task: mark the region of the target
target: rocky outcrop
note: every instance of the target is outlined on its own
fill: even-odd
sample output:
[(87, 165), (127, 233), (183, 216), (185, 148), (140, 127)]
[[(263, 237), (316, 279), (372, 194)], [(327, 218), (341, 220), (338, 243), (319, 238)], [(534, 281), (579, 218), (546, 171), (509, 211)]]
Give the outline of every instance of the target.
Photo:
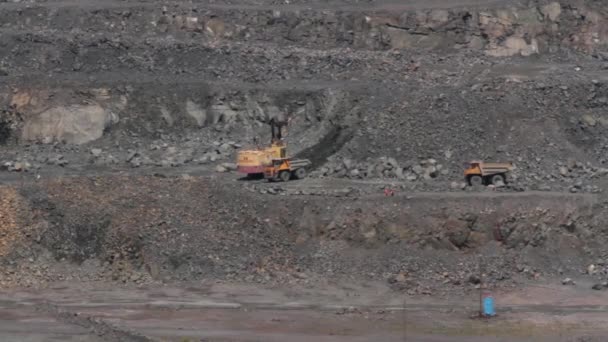
[[(465, 48), (486, 51), (493, 56), (500, 56), (546, 52), (552, 46), (566, 46), (590, 52), (605, 46), (608, 41), (607, 17), (602, 8), (590, 1), (552, 1), (536, 1), (527, 6), (502, 6), (495, 8), (472, 7), (467, 9), (446, 5), (446, 9), (411, 9), (359, 8), (355, 6), (351, 11), (290, 7), (272, 10), (268, 8), (255, 9), (213, 7), (209, 8), (197, 5), (162, 7), (151, 9), (135, 3), (120, 11), (97, 10), (93, 11), (78, 8), (62, 11), (52, 11), (47, 8), (34, 6), (26, 11), (21, 9), (7, 10), (0, 13), (0, 20), (6, 27), (19, 30), (37, 27), (41, 30), (53, 30), (88, 23), (87, 30), (114, 34), (126, 32), (142, 32), (152, 42), (168, 34), (174, 37), (188, 35), (200, 41), (215, 43), (228, 41), (251, 42), (264, 42), (322, 48), (348, 47), (360, 49), (395, 49), (422, 48), (445, 50)], [(109, 41), (101, 39), (96, 44), (123, 48), (133, 43), (128, 39), (116, 38)], [(77, 66), (89, 67), (76, 61)]]
[(58, 142), (63, 142), (73, 144), (81, 144), (96, 140), (102, 136), (105, 129), (114, 121), (112, 113), (95, 104), (89, 105), (79, 105), (63, 106), (51, 108), (39, 114), (29, 117), (23, 128), (22, 135), (22, 139), (28, 141), (37, 141), (45, 143)]
[(79, 85), (75, 86), (67, 85), (50, 89), (46, 87), (29, 87), (21, 89), (16, 86), (11, 90), (11, 85), (0, 86), (0, 94), (9, 95), (3, 100), (0, 96), (0, 109), (3, 105), (8, 110), (0, 111), (0, 143), (6, 142), (12, 136), (18, 137), (24, 142), (83, 144), (97, 140), (109, 132), (121, 135), (125, 132), (132, 136), (158, 137), (157, 134), (179, 132), (181, 136), (201, 129), (226, 135), (234, 134), (240, 140), (254, 145), (256, 138), (269, 136), (267, 122), (272, 118), (280, 117), (284, 120), (291, 117), (289, 140), (299, 142), (293, 149), (305, 148), (317, 142), (326, 132), (325, 123), (340, 113), (348, 112), (352, 104), (347, 94), (340, 91), (308, 89), (285, 90), (281, 89), (247, 89), (241, 84), (230, 87), (203, 82), (191, 84), (158, 84), (154, 87), (145, 85), (125, 86), (117, 84), (102, 88)]

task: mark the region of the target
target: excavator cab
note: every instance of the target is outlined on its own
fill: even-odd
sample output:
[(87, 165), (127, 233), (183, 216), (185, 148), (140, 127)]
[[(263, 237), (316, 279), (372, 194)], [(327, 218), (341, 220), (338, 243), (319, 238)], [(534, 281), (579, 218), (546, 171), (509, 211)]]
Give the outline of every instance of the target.
[(268, 122), (271, 128), (271, 141), (270, 146), (263, 148), (258, 148), (254, 150), (242, 150), (238, 152), (237, 163), (238, 171), (247, 174), (249, 178), (258, 175), (263, 175), (265, 166), (271, 164), (273, 159), (286, 159), (287, 157), (286, 145), (283, 141), (283, 127), (287, 125), (288, 122), (278, 120), (274, 118)]
[(266, 153), (270, 159), (282, 159), (287, 158), (286, 146), (278, 143), (273, 143), (270, 147), (265, 150)]
[(271, 143), (269, 147), (263, 150), (251, 151), (240, 151), (237, 164), (239, 172), (246, 173), (250, 176), (256, 174), (262, 174), (270, 181), (280, 180), (285, 181), (292, 179), (302, 179), (306, 177), (306, 168), (312, 164), (308, 159), (296, 159), (287, 156), (287, 152), (286, 145), (283, 140), (283, 127), (287, 126), (288, 121), (282, 121), (272, 118), (269, 122), (271, 129)]

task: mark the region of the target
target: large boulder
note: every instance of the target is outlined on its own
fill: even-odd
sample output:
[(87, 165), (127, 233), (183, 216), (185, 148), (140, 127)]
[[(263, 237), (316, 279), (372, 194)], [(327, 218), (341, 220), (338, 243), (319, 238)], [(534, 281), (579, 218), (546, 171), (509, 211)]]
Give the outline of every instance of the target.
[(186, 111), (189, 116), (194, 119), (199, 127), (201, 127), (205, 126), (207, 119), (207, 111), (197, 104), (189, 100), (186, 103)]
[(553, 2), (551, 3), (541, 7), (540, 10), (543, 15), (546, 19), (548, 19), (553, 22), (556, 22), (561, 14), (561, 6), (559, 2)]
[(524, 38), (511, 36), (507, 38), (503, 43), (497, 46), (490, 46), (486, 52), (489, 55), (495, 57), (505, 57), (517, 55), (528, 56), (535, 54), (539, 52), (538, 43), (536, 39), (532, 39), (529, 45)]
[(26, 119), (22, 132), (22, 139), (30, 141), (39, 141), (45, 143), (51, 143), (57, 141), (73, 144), (83, 144), (97, 139), (102, 137), (104, 130), (116, 120), (111, 113), (100, 106), (95, 104), (88, 105), (76, 105), (55, 107), (47, 110), (37, 115), (31, 116)]
[(450, 218), (445, 222), (444, 229), (449, 240), (452, 244), (458, 248), (462, 248), (466, 246), (466, 244), (471, 232), (469, 227), (469, 223), (467, 221)]

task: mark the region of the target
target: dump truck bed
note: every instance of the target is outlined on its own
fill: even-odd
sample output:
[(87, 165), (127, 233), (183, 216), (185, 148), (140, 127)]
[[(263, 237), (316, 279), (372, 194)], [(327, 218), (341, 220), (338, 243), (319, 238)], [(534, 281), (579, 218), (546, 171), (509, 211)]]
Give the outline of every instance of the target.
[(513, 166), (509, 163), (481, 163), (479, 164), (481, 172), (483, 176), (502, 173), (505, 173), (512, 170)]
[(290, 166), (292, 170), (297, 169), (302, 167), (306, 167), (311, 165), (311, 164), (310, 160), (306, 159), (293, 159), (291, 160), (290, 161)]

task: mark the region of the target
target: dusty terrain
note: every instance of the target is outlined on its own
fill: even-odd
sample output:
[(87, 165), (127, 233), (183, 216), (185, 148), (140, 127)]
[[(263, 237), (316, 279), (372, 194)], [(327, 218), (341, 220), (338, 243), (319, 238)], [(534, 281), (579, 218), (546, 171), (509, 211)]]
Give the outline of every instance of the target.
[[(539, 1), (439, 0), (391, 2), (387, 1), (11, 1), (0, 1), (0, 329), (2, 340), (145, 341), (255, 341), (340, 340), (485, 341), (575, 341), (604, 341), (608, 284), (608, 198), (604, 192), (608, 181), (608, 9), (602, 1), (584, 0)], [(284, 183), (245, 180), (233, 170), (237, 150), (269, 143), (269, 118), (289, 119), (287, 140), (290, 154), (311, 159), (313, 165), (308, 179)], [(504, 187), (468, 187), (463, 181), (463, 164), (472, 159), (514, 162), (515, 168)], [(499, 317), (490, 321), (469, 319), (477, 309), (480, 287), (496, 296)], [(394, 198), (382, 195), (386, 186), (396, 191)]]
[[(494, 341), (604, 341), (606, 317), (603, 313), (606, 307), (593, 304), (599, 299), (607, 300), (605, 294), (575, 291), (559, 286), (540, 286), (503, 297), (500, 317), (493, 320), (472, 320), (468, 316), (476, 310), (474, 296), (460, 296), (439, 301), (431, 300), (424, 301), (396, 296), (382, 284), (364, 283), (359, 285), (327, 284), (322, 290), (303, 286), (284, 288), (271, 288), (238, 284), (227, 285), (215, 282), (181, 283), (176, 287), (170, 284), (163, 287), (117, 288), (110, 289), (105, 285), (77, 289), (67, 284), (59, 284), (42, 292), (33, 290), (15, 291), (9, 295), (0, 295), (3, 305), (0, 311), (0, 338), (33, 341), (51, 340), (66, 341), (201, 341), (308, 341), (312, 339), (323, 341)], [(89, 331), (95, 332), (95, 337), (86, 336)]]

